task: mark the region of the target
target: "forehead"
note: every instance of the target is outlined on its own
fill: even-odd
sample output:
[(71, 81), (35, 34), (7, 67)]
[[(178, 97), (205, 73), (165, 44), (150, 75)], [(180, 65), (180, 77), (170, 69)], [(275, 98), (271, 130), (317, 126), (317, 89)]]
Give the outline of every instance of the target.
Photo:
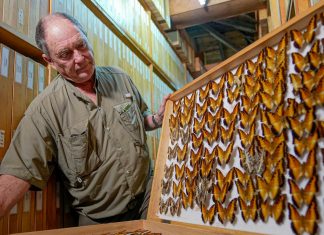
[(48, 45), (49, 49), (53, 49), (58, 46), (66, 44), (67, 45), (76, 41), (79, 41), (80, 39), (84, 39), (84, 36), (78, 28), (72, 23), (69, 20), (61, 18), (54, 18), (48, 20), (45, 25), (45, 39)]

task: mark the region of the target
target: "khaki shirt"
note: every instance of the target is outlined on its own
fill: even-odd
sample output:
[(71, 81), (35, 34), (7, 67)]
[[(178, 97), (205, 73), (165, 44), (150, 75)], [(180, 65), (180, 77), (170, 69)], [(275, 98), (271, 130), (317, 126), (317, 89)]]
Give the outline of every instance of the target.
[(25, 180), (40, 189), (44, 188), (55, 166), (59, 168), (62, 174), (65, 186), (74, 199), (72, 204), (78, 212), (93, 218), (103, 218), (126, 212), (127, 204), (137, 195), (144, 191), (149, 169), (149, 159), (144, 126), (144, 117), (149, 114), (147, 106), (136, 88), (128, 76), (120, 70), (110, 67), (96, 67), (96, 81), (97, 105), (61, 76), (59, 76), (35, 99), (27, 110), (16, 131), (10, 146), (0, 166), (0, 174), (9, 174)]

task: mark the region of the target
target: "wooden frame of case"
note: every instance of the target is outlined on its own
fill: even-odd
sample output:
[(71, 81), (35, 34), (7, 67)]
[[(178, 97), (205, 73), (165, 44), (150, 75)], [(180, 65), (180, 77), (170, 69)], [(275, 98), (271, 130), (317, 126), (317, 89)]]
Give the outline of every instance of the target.
[(123, 231), (133, 231), (139, 229), (146, 229), (156, 233), (162, 233), (166, 235), (177, 234), (184, 234), (188, 235), (195, 234), (258, 234), (239, 230), (226, 229), (201, 225), (197, 225), (175, 221), (163, 220), (157, 216), (159, 209), (159, 200), (161, 193), (161, 181), (164, 176), (164, 171), (163, 167), (166, 161), (170, 133), (169, 122), (169, 118), (172, 112), (173, 102), (178, 100), (203, 86), (213, 79), (219, 77), (224, 73), (233, 69), (248, 59), (252, 58), (257, 55), (259, 51), (268, 46), (276, 45), (286, 32), (292, 29), (301, 30), (305, 28), (311, 18), (315, 14), (319, 14), (324, 12), (324, 2), (322, 1), (306, 11), (302, 14), (294, 18), (279, 28), (270, 33), (218, 65), (181, 89), (172, 94), (169, 101), (167, 102), (160, 142), (155, 168), (155, 172), (153, 182), (149, 207), (148, 220), (141, 220), (106, 224), (60, 229), (35, 232), (31, 234), (79, 234), (106, 234)]

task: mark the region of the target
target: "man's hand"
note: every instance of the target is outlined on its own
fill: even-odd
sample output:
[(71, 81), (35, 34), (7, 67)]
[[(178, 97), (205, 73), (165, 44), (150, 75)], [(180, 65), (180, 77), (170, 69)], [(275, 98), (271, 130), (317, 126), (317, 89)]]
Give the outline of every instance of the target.
[(165, 110), (166, 103), (169, 98), (171, 94), (167, 94), (169, 95), (164, 96), (161, 104), (159, 108), (157, 113), (155, 113), (152, 115), (146, 117), (145, 120), (145, 126), (147, 131), (149, 130), (153, 130), (158, 128), (162, 126), (163, 119)]

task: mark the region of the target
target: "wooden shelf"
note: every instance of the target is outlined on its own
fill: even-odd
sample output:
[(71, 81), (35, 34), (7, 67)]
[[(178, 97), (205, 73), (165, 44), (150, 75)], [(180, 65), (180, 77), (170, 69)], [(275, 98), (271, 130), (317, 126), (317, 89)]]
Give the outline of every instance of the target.
[(105, 13), (104, 9), (97, 3), (93, 1), (81, 0), (85, 6), (89, 8), (96, 17), (97, 17), (128, 47), (146, 64), (148, 65), (152, 64), (154, 70), (168, 86), (174, 90), (176, 90), (179, 88), (175, 84), (165, 73), (153, 60), (135, 40), (131, 38), (129, 34), (113, 19), (109, 15)]
[(1, 36), (0, 43), (2, 43), (25, 56), (32, 58), (33, 60), (46, 66), (46, 62), (42, 59), (42, 54), (41, 50), (37, 48), (37, 47), (28, 37), (21, 33), (15, 30), (9, 26), (1, 22), (0, 23), (0, 32)]

